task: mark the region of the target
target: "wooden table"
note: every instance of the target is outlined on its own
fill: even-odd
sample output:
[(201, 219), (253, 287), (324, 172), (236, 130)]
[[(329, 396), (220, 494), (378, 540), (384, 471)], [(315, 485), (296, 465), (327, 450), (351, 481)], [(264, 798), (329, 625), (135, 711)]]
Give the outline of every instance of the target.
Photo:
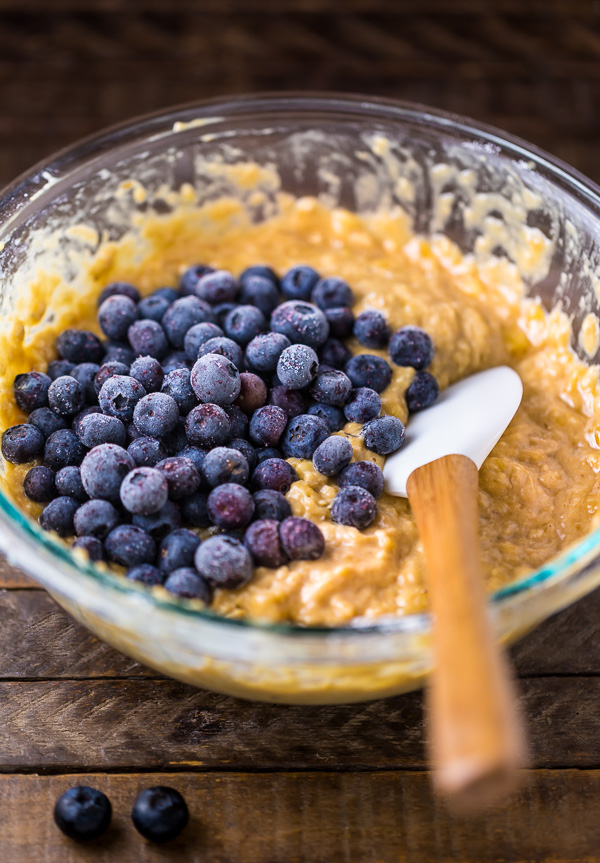
[[(600, 592), (545, 624), (513, 650), (532, 746), (532, 765), (522, 790), (503, 808), (484, 818), (454, 819), (432, 796), (423, 752), (421, 695), (413, 694), (363, 705), (311, 708), (259, 705), (199, 691), (161, 677), (111, 650), (73, 622), (42, 592), (5, 565), (0, 570), (0, 863), (58, 863), (186, 860), (228, 863), (321, 863), (388, 861), (600, 861)], [(294, 88), (335, 89), (412, 99), (475, 116), (533, 140), (600, 181), (600, 2), (585, 0), (323, 0), (109, 0), (0, 0), (0, 184), (53, 150), (115, 121), (182, 101), (255, 90)], [(133, 831), (128, 812), (139, 789), (162, 782), (180, 788), (191, 806), (192, 823), (181, 839), (165, 849), (149, 846)], [(114, 823), (105, 839), (87, 848), (69, 843), (55, 828), (50, 814), (57, 795), (76, 782), (87, 782), (106, 791), (114, 804)]]

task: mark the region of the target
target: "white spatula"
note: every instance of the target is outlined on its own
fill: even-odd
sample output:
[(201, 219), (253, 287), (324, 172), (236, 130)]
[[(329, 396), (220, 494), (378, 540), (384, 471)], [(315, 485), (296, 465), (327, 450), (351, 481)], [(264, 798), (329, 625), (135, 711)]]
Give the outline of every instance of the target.
[(431, 756), (436, 787), (461, 809), (472, 809), (490, 805), (512, 787), (519, 767), (524, 763), (524, 738), (509, 670), (491, 631), (480, 568), (477, 506), (478, 470), (516, 412), (522, 396), (522, 384), (518, 374), (508, 367), (499, 367), (473, 375), (445, 389), (435, 405), (413, 416), (408, 423), (405, 446), (387, 460), (384, 470), (387, 492), (409, 498), (424, 549), (433, 622), (433, 641), (436, 664), (429, 691)]

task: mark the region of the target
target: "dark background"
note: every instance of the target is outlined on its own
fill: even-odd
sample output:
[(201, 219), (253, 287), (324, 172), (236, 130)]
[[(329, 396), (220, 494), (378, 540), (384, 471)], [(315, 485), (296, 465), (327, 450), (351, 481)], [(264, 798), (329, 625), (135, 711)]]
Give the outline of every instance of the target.
[(351, 91), (412, 100), (470, 115), (514, 132), (560, 156), (596, 180), (600, 180), (597, 142), (600, 134), (600, 2), (593, 0), (379, 0), (140, 0), (0, 0), (0, 185), (58, 148), (116, 121), (173, 104), (227, 94), (261, 90), (302, 89)]

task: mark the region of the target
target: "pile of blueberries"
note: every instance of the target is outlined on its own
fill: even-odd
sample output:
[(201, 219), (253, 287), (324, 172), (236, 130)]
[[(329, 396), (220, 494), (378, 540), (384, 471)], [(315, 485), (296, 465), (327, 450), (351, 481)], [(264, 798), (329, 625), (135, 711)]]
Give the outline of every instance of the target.
[[(399, 418), (381, 415), (381, 394), (393, 377), (391, 365), (377, 353), (353, 355), (344, 342), (353, 335), (366, 348), (388, 349), (392, 363), (417, 370), (404, 396), (410, 411), (421, 410), (434, 402), (439, 391), (435, 378), (425, 370), (434, 357), (431, 339), (421, 328), (406, 326), (391, 335), (385, 317), (375, 310), (353, 316), (353, 291), (341, 277), (323, 278), (309, 266), (294, 266), (280, 280), (269, 266), (251, 266), (236, 280), (231, 273), (198, 264), (184, 272), (178, 289), (165, 287), (142, 299), (136, 288), (128, 283), (108, 284), (99, 297), (98, 321), (105, 341), (88, 331), (68, 329), (55, 340), (59, 359), (50, 363), (46, 374), (35, 371), (17, 375), (13, 384), (16, 404), (29, 415), (27, 422), (7, 429), (2, 438), (2, 454), (15, 465), (42, 459), (24, 477), (24, 492), (31, 500), (45, 504), (39, 524), (63, 537), (77, 536), (72, 547), (84, 549), (93, 561), (108, 560), (128, 568), (127, 577), (210, 603), (213, 587), (236, 588), (250, 581), (255, 564), (275, 568), (291, 560), (320, 558), (325, 546), (323, 534), (313, 521), (293, 516), (285, 494), (299, 477), (287, 458), (313, 459), (314, 468), (340, 485), (330, 513), (335, 522), (363, 529), (374, 521), (384, 480), (380, 468), (371, 461), (352, 462), (352, 445), (346, 435), (335, 435), (348, 422), (360, 423), (365, 447), (385, 457), (403, 445), (406, 430)], [(221, 530), (205, 540), (183, 525)]]

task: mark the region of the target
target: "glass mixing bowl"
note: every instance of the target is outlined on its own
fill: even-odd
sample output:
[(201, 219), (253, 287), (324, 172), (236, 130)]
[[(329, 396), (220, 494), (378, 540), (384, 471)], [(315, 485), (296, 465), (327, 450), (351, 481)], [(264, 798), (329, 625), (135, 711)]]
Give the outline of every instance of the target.
[[(354, 211), (401, 205), (419, 232), (443, 231), (466, 252), (478, 253), (488, 225), (505, 240), (491, 252), (512, 259), (519, 225), (539, 230), (549, 241), (545, 272), (521, 271), (531, 295), (539, 296), (548, 310), (557, 304), (573, 316), (573, 348), (579, 352), (578, 330), (587, 312), (598, 312), (597, 275), (600, 270), (600, 190), (572, 169), (530, 145), (474, 121), (411, 104), (349, 96), (278, 94), (199, 103), (132, 121), (66, 149), (19, 178), (3, 192), (0, 202), (0, 311), (3, 322), (19, 320), (19, 299), (27, 290), (28, 266), (52, 267), (73, 290), (78, 288), (78, 259), (94, 253), (99, 232), (115, 240), (136, 231), (136, 216), (170, 209), (168, 190), (194, 187), (200, 203), (231, 192), (242, 196), (253, 218), (261, 219), (276, 206), (277, 191), (316, 196)], [(62, 543), (47, 535), (3, 493), (0, 497), (0, 545), (11, 562), (25, 570), (80, 622), (123, 652), (171, 676), (202, 687), (249, 698), (283, 702), (326, 703), (371, 699), (418, 687), (431, 668), (430, 620), (427, 615), (407, 616), (334, 629), (268, 625), (230, 620), (156, 596), (119, 576), (76, 560)], [(492, 595), (490, 608), (499, 639), (509, 642), (600, 584), (600, 530), (596, 530), (544, 567)], [(222, 167), (250, 161), (268, 168), (267, 175), (279, 177), (280, 190), (266, 180), (258, 198), (255, 189), (233, 189)], [(472, 219), (473, 203), (488, 209), (478, 224)], [(94, 231), (72, 229), (89, 225)]]

